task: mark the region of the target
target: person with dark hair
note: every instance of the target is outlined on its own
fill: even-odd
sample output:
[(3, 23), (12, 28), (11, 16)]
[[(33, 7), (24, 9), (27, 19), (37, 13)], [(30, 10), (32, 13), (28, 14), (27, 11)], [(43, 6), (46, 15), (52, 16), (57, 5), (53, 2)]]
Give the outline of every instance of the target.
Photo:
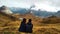
[(24, 17), (23, 20), (21, 23), (20, 27), (19, 28), (19, 32), (26, 32), (26, 19)]
[(26, 32), (28, 33), (32, 33), (33, 25), (31, 21), (33, 20), (29, 19), (27, 24), (26, 25)]

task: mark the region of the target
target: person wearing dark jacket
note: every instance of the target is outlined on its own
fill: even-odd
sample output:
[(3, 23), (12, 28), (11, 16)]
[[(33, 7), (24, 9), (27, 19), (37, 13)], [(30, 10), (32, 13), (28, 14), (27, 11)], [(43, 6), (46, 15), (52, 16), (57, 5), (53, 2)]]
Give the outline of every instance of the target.
[(25, 17), (21, 23), (20, 27), (19, 28), (19, 32), (26, 32), (26, 20)]
[(29, 19), (27, 24), (26, 25), (26, 32), (28, 33), (32, 33), (33, 25), (31, 21), (33, 20)]

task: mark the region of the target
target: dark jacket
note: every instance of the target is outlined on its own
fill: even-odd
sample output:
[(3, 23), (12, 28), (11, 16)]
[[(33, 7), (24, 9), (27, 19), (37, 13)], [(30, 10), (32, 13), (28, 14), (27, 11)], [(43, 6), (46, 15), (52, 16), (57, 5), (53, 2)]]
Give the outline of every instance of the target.
[(28, 33), (32, 33), (33, 25), (33, 24), (29, 22), (29, 23), (26, 24), (26, 32)]
[(21, 22), (21, 24), (19, 28), (19, 32), (26, 32), (26, 24), (23, 22)]

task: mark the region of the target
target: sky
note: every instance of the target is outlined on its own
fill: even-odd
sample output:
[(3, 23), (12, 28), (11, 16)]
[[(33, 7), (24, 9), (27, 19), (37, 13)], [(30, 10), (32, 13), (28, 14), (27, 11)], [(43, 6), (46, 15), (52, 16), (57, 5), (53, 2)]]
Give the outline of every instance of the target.
[(52, 12), (58, 12), (56, 11), (60, 10), (60, 0), (0, 0), (0, 6), (4, 5), (8, 7), (17, 7), (26, 8), (30, 8), (32, 5), (36, 5), (35, 6), (34, 8), (31, 8), (36, 10), (40, 9)]

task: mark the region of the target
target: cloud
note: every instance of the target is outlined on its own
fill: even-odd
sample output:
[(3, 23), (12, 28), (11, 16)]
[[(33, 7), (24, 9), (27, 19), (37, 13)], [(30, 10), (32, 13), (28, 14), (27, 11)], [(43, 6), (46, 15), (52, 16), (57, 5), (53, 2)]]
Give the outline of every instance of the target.
[(30, 4), (41, 3), (43, 3), (48, 4), (52, 6), (60, 7), (60, 0), (0, 0), (0, 4), (2, 5), (3, 4), (7, 5), (12, 4), (18, 4), (22, 3), (25, 4), (23, 3)]
[[(34, 5), (38, 4), (40, 6), (42, 4), (48, 5), (44, 8), (48, 7), (46, 8), (48, 8), (53, 9), (49, 7), (53, 7), (56, 11), (56, 9), (59, 10), (60, 10), (60, 0), (0, 0), (0, 6), (3, 5), (4, 5), (12, 7), (20, 7), (29, 8), (31, 5), (36, 4)], [(42, 5), (41, 7), (43, 8)], [(47, 9), (47, 10), (48, 10), (49, 9)]]
[(51, 6), (60, 7), (60, 0), (48, 0), (48, 2), (49, 2)]

